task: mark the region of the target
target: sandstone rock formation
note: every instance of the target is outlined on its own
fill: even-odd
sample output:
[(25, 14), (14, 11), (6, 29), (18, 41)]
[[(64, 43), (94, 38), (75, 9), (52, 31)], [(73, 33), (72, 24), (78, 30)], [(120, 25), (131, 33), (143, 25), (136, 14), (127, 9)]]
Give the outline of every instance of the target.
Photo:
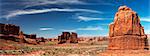
[(4, 24), (0, 23), (0, 34), (6, 34), (4, 35), (8, 34), (7, 35), (9, 34), (18, 35), (19, 31), (20, 31), (20, 27), (12, 24)]
[(27, 37), (26, 38), (36, 39), (36, 34), (29, 34), (31, 35), (27, 34), (23, 34)]
[(18, 38), (23, 39), (25, 38), (24, 33), (21, 31), (20, 30)]
[[(148, 44), (149, 46), (150, 44), (150, 34), (147, 34)], [(150, 46), (149, 47), (150, 49)]]
[(64, 43), (77, 43), (78, 42), (77, 37), (77, 33), (72, 32), (72, 34), (69, 33), (71, 32), (62, 32), (62, 34), (63, 35), (59, 36), (58, 37), (59, 44)]
[(33, 44), (31, 43), (36, 44), (37, 43), (36, 40), (36, 34), (32, 34), (28, 35), (29, 34), (24, 34), (20, 29), (20, 27), (12, 24), (4, 24), (0, 23), (0, 39), (11, 40), (16, 42), (25, 43), (29, 43)]
[(70, 40), (71, 43), (78, 43), (77, 36), (78, 38), (77, 33), (73, 32), (72, 32)]
[(19, 35), (20, 27), (12, 24), (4, 24), (0, 23), (0, 39), (10, 40), (14, 41), (18, 41), (19, 40), (18, 35)]
[(40, 38), (36, 38), (36, 42), (38, 43), (42, 42), (46, 42), (45, 41), (44, 37), (38, 37)]
[(37, 42), (36, 39), (25, 38), (26, 43), (30, 44), (34, 44), (35, 45), (39, 43)]
[(59, 43), (66, 43), (67, 41), (68, 39), (69, 41), (70, 33), (68, 32), (62, 32), (62, 35), (57, 37), (59, 38), (58, 39)]
[(140, 23), (140, 19), (137, 14), (136, 12), (135, 12), (130, 8), (126, 6), (120, 6), (117, 13), (116, 14), (114, 20), (114, 22), (109, 25), (109, 44), (108, 49), (145, 49), (147, 45), (147, 37), (145, 33), (144, 34), (144, 29)]

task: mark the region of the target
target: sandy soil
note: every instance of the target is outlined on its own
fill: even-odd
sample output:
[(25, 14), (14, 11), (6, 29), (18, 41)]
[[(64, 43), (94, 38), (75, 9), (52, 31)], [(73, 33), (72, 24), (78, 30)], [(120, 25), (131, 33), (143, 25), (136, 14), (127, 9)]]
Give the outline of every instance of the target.
[(12, 54), (8, 55), (4, 54), (5, 55), (1, 54), (0, 56), (42, 56), (40, 55), (46, 52), (43, 51), (35, 51), (33, 52), (21, 55), (10, 55)]
[(106, 51), (104, 52), (99, 54), (99, 56), (150, 56), (150, 51), (148, 50), (108, 50), (110, 51)]

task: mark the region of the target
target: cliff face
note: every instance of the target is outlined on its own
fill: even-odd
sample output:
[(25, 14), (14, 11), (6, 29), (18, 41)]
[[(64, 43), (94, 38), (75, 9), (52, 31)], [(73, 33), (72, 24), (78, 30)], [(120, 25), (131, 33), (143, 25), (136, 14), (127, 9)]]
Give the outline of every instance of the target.
[(144, 32), (144, 28), (141, 26), (139, 17), (138, 16), (136, 12), (135, 12), (130, 8), (126, 6), (123, 6), (119, 7), (118, 11), (115, 16), (114, 21), (114, 22), (109, 25), (109, 48), (107, 49), (144, 49), (146, 47), (147, 43), (146, 38), (147, 40), (146, 34)]
[(141, 35), (139, 36), (143, 35), (141, 36), (145, 35), (144, 30), (140, 23), (140, 20), (136, 12), (133, 11), (129, 8), (125, 6), (121, 6), (118, 10), (118, 11), (115, 16), (114, 21), (111, 25), (110, 23), (110, 31), (109, 36), (111, 37), (115, 36), (130, 35)]
[[(36, 42), (36, 34), (34, 34), (28, 35), (23, 33), (20, 29), (20, 27), (12, 24), (4, 24), (0, 23), (0, 39), (10, 40), (22, 43), (29, 43), (29, 41), (32, 45), (32, 43), (35, 44)], [(30, 41), (26, 40), (28, 38), (35, 40), (34, 41)]]
[(59, 44), (66, 43), (78, 43), (77, 34), (77, 33), (72, 32), (70, 35), (70, 32), (62, 32), (62, 34), (63, 35), (59, 36), (58, 37)]
[(20, 27), (15, 25), (9, 24), (1, 24), (0, 22), (0, 34), (7, 34), (5, 35), (9, 34), (18, 35), (20, 30)]
[(70, 40), (71, 43), (78, 43), (77, 33), (72, 32)]

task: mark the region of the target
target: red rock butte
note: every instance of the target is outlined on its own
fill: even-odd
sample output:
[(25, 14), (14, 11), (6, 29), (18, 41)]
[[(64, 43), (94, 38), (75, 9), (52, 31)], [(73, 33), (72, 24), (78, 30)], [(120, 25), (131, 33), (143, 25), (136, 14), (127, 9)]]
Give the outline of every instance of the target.
[(114, 22), (109, 25), (109, 42), (108, 49), (111, 50), (137, 50), (144, 49), (148, 49), (147, 46), (148, 42), (147, 41), (147, 37), (145, 33), (144, 34), (144, 29), (140, 23), (140, 19), (137, 14), (136, 12), (135, 12), (130, 8), (126, 6), (120, 6), (117, 13), (116, 13), (114, 18)]
[(78, 43), (78, 38), (77, 33), (73, 32), (72, 33), (68, 32), (62, 32), (62, 34), (63, 35), (59, 36), (58, 37), (59, 44), (66, 43)]

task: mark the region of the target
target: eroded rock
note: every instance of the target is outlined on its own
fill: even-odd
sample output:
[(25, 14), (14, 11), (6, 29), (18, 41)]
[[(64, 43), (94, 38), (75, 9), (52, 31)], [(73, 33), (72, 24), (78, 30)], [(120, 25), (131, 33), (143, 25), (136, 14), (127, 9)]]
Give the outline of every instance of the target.
[(72, 32), (72, 34), (69, 33), (71, 32), (62, 32), (62, 35), (60, 36), (58, 36), (58, 40), (60, 44), (63, 43), (78, 43), (77, 34), (77, 33)]
[(0, 34), (3, 34), (8, 35), (9, 34), (18, 35), (19, 31), (20, 31), (20, 27), (12, 24), (4, 24), (0, 23)]
[(114, 20), (114, 22), (109, 25), (109, 45), (108, 49), (145, 49), (147, 45), (147, 37), (145, 33), (144, 34), (144, 29), (140, 23), (140, 19), (137, 14), (136, 12), (135, 12), (130, 8), (126, 6), (120, 6), (117, 13), (116, 14)]

